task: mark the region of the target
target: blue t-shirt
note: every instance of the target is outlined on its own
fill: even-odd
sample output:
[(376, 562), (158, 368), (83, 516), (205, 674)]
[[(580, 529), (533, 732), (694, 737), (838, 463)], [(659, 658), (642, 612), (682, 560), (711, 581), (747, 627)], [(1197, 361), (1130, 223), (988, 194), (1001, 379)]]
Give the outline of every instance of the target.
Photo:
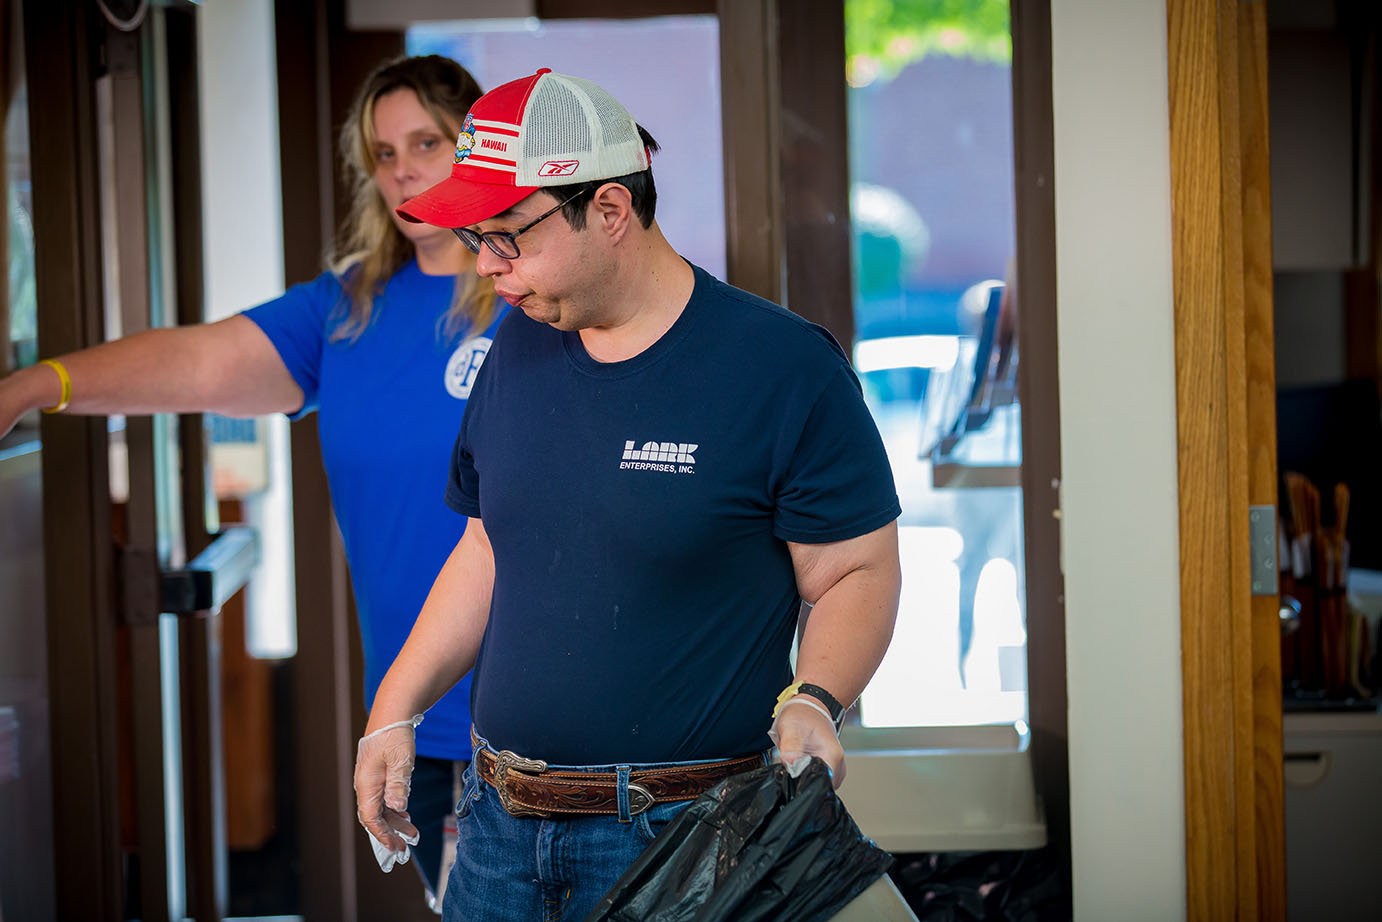
[(792, 680), (788, 657), (800, 603), (787, 542), (822, 543), (863, 536), (900, 515), (890, 464), (844, 352), (826, 330), (695, 269), (695, 290), (675, 324), (650, 348), (625, 362), (599, 363), (588, 356), (577, 333), (560, 332), (513, 310), (501, 325), (467, 408), (454, 451), (447, 501), (457, 512), (484, 520), (496, 566), (491, 612), (473, 675), (471, 707), (479, 730), (495, 747), (560, 764), (613, 764), (721, 758), (765, 750), (775, 696)]
[[(375, 302), (371, 323), (357, 340), (329, 341), (345, 307), (342, 285), (331, 272), (292, 288), (280, 298), (245, 312), (268, 336), (306, 398), (298, 417), (316, 409), (323, 462), (350, 569), (363, 642), (367, 706), (407, 637), (440, 568), (461, 537), (465, 524), (439, 501), (447, 481), (448, 457), (466, 402), (499, 320), (482, 334), (445, 342), (437, 325), (452, 301), (456, 276), (425, 276), (413, 260), (398, 271)], [(469, 759), (469, 680), (464, 680), (429, 710), (417, 733), (418, 753), (437, 758)]]

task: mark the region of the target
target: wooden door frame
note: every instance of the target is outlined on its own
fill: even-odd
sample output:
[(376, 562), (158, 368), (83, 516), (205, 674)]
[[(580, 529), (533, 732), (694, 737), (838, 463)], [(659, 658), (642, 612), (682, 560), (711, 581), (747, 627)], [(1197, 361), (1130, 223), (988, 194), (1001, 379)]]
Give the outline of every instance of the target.
[(1052, 29), (1050, 4), (1013, 1), (1009, 4), (1012, 39), (1012, 90), (1016, 242), (1016, 274), (1019, 395), (1023, 410), (1021, 469), (1023, 540), (1026, 568), (1028, 701), (1034, 776), (1052, 854), (1059, 867), (1066, 894), (1072, 891), (1065, 585), (1061, 559), (1061, 488), (1062, 476), (1057, 307), (1054, 122), (1052, 79)]
[[(57, 917), (97, 920), (123, 919), (124, 887), (116, 709), (115, 578), (109, 486), (107, 424), (105, 418), (46, 415), (41, 422), (46, 618), (48, 635), (49, 719), (54, 792), (52, 822), (56, 866), (78, 874), (82, 885), (56, 887)], [(100, 195), (96, 161), (94, 70), (100, 35), (94, 8), (27, 0), (24, 5), (24, 36), (30, 120), (29, 129), (34, 202), (35, 260), (38, 336), (44, 355), (55, 355), (93, 345), (102, 340), (103, 308), (100, 227)]]
[(1271, 272), (1270, 187), (1267, 134), (1266, 16), (1264, 0), (1167, 0), (1179, 487), (1185, 798), (1187, 918), (1194, 920), (1285, 918), (1280, 663), (1276, 597), (1250, 594), (1249, 505), (1276, 505), (1274, 374)]

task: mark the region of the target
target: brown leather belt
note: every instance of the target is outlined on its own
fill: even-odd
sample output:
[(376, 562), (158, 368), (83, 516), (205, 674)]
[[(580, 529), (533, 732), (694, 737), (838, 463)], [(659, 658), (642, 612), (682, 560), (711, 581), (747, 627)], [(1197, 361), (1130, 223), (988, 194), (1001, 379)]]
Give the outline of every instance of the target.
[[(555, 814), (618, 814), (618, 775), (611, 772), (549, 771), (546, 762), (523, 758), (508, 750), (497, 753), (482, 748), (474, 762), (480, 778), (495, 789), (505, 810), (512, 815), (545, 817)], [(730, 760), (634, 771), (630, 773), (628, 788), (630, 816), (639, 814), (655, 803), (693, 800), (721, 780), (764, 765), (760, 754)]]

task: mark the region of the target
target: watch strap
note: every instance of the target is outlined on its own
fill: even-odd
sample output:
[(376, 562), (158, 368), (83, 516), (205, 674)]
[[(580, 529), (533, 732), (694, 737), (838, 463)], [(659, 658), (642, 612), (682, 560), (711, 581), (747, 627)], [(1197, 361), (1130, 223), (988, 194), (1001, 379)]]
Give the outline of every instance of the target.
[(794, 682), (783, 690), (779, 695), (772, 715), (775, 719), (782, 707), (798, 694), (803, 694), (820, 702), (824, 707), (820, 709), (834, 723), (837, 731), (842, 727), (846, 709), (835, 696), (825, 689), (812, 683)]
[(797, 693), (808, 695), (820, 701), (825, 705), (837, 727), (842, 724), (846, 708), (829, 691), (817, 685), (810, 683), (802, 682), (797, 684)]

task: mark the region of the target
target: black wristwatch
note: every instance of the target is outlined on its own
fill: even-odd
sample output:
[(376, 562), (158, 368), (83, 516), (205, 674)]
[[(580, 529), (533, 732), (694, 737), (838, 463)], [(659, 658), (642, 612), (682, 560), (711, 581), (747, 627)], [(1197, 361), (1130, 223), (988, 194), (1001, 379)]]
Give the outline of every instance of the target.
[(809, 695), (824, 704), (838, 731), (843, 726), (846, 708), (827, 690), (817, 685), (810, 683), (802, 682), (797, 684), (796, 693)]

